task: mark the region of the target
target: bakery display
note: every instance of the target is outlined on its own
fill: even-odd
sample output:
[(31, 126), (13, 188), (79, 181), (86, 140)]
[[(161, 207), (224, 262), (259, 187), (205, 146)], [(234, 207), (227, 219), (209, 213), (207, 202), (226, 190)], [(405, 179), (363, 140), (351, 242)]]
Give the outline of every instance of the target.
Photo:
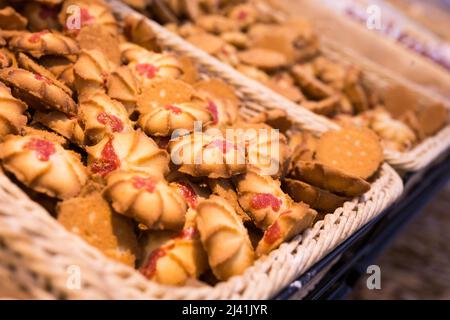
[[(117, 21), (106, 1), (67, 0), (54, 3), (19, 5), (13, 0), (10, 18), (26, 24), (1, 33), (1, 54), (5, 53), (0, 70), (0, 159), (3, 171), (28, 194), (36, 198), (49, 199), (50, 210), (61, 224), (109, 257), (137, 269), (148, 279), (163, 284), (181, 286), (192, 282), (213, 285), (244, 273), (258, 259), (268, 255), (312, 226), (320, 218), (369, 191), (383, 161), (380, 139), (370, 128), (350, 126), (318, 136), (299, 128), (285, 111), (268, 110), (250, 118), (239, 110), (247, 101), (236, 87), (201, 69), (186, 56), (165, 49), (144, 19), (130, 15), (121, 21)], [(196, 28), (206, 30), (219, 41), (227, 44), (219, 54), (226, 56), (236, 48), (237, 67), (250, 70), (274, 84), (271, 74), (276, 73), (281, 88), (292, 96), (314, 96), (317, 100), (335, 99), (328, 86), (317, 82), (306, 65), (296, 68), (297, 76), (278, 70), (289, 66), (300, 57), (310, 57), (315, 51), (309, 46), (317, 46), (315, 37), (308, 33), (296, 33), (295, 38), (303, 37), (306, 45), (293, 50), (284, 42), (288, 55), (261, 47), (247, 47), (248, 32), (257, 22), (268, 23), (277, 17), (266, 10), (255, 11), (251, 4), (239, 4), (224, 15), (204, 15), (194, 4), (181, 13), (199, 19), (198, 25), (182, 29), (193, 36)], [(373, 130), (398, 141), (402, 135), (374, 124)], [(68, 9), (72, 4), (80, 8), (81, 20), (78, 25)], [(264, 29), (262, 25), (252, 31), (262, 44), (266, 41), (259, 33)], [(424, 136), (437, 129), (419, 124)], [(292, 87), (293, 80), (304, 83), (305, 91)], [(49, 14), (42, 22), (35, 17), (43, 10)], [(347, 91), (353, 97), (359, 96), (359, 89)], [(426, 119), (427, 115), (418, 113), (420, 119)], [(324, 75), (336, 83), (340, 80)], [(292, 27), (303, 28), (292, 21)], [(364, 99), (358, 102), (364, 108)], [(435, 114), (441, 113), (436, 105)]]
[[(411, 150), (427, 138), (432, 136), (449, 123), (448, 111), (441, 105), (441, 116), (433, 121), (434, 128), (426, 133), (413, 123), (432, 123), (427, 120), (421, 122), (420, 118), (431, 118), (436, 111), (434, 103), (422, 101), (417, 94), (401, 86), (387, 86), (382, 88), (369, 81), (362, 70), (352, 62), (332, 58), (322, 49), (318, 33), (310, 21), (292, 16), (273, 1), (257, 0), (243, 0), (241, 1), (217, 1), (214, 6), (208, 6), (201, 1), (193, 3), (196, 14), (192, 14), (192, 10), (181, 10), (183, 1), (158, 1), (158, 5), (165, 10), (155, 10), (156, 2), (150, 3), (144, 12), (194, 45), (233, 67), (245, 75), (260, 82), (279, 94), (318, 114), (325, 116), (340, 124), (359, 125), (373, 129), (380, 137), (386, 149), (402, 152)], [(393, 112), (392, 107), (410, 111), (407, 116)]]

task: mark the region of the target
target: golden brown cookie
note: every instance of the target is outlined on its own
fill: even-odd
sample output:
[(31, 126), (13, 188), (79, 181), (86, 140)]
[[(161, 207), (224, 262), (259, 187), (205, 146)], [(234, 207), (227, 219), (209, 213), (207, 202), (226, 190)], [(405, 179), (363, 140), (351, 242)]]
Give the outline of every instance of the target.
[(288, 62), (285, 56), (275, 51), (267, 49), (259, 48), (249, 49), (244, 51), (238, 52), (238, 57), (241, 62), (258, 68), (272, 70), (270, 69), (275, 69), (286, 66)]
[(110, 173), (118, 169), (141, 171), (156, 175), (162, 175), (166, 174), (168, 170), (169, 156), (166, 151), (159, 149), (158, 145), (149, 137), (145, 135), (142, 131), (135, 131), (124, 133), (115, 133), (109, 137), (106, 137), (97, 144), (91, 147), (86, 148), (89, 157), (88, 160), (89, 168), (92, 174), (98, 175), (105, 177)]
[(67, 199), (75, 196), (79, 194), (88, 177), (86, 168), (82, 163), (79, 155), (69, 150), (65, 150), (62, 146), (39, 135), (34, 135), (20, 136), (12, 135), (5, 138), (4, 142), (0, 146), (0, 158), (3, 162), (3, 167), (8, 171), (14, 174), (16, 178), (32, 189), (50, 196), (62, 199)]
[(113, 66), (109, 60), (101, 51), (96, 49), (92, 50), (82, 50), (74, 66), (73, 70), (75, 82), (75, 86), (78, 94), (78, 99), (80, 102), (87, 99), (92, 95), (99, 92), (104, 92), (106, 89), (106, 82), (112, 69), (113, 71)]
[(198, 214), (196, 220), (202, 243), (208, 255), (209, 264), (215, 276), (220, 280), (226, 280), (233, 276), (242, 274), (247, 268), (253, 264), (254, 258), (254, 252), (247, 232), (241, 220), (232, 207), (227, 201), (217, 196), (213, 195), (207, 200), (200, 203), (197, 210)]
[(139, 250), (137, 240), (133, 229), (133, 225), (128, 219), (113, 212), (108, 203), (102, 197), (101, 192), (93, 192), (90, 194), (82, 197), (74, 198), (61, 202), (58, 206), (58, 221), (69, 231), (79, 236), (89, 244), (95, 247), (107, 256), (115, 260), (133, 267), (135, 266), (135, 262), (139, 255)]
[(137, 104), (141, 112), (150, 112), (153, 108), (161, 106), (191, 101), (195, 92), (192, 86), (180, 80), (165, 78), (155, 79), (144, 88), (143, 88), (142, 92), (137, 98)]
[(141, 273), (149, 279), (163, 284), (172, 285), (184, 285), (189, 278), (198, 278), (208, 267), (208, 262), (206, 253), (200, 240), (200, 235), (196, 227), (192, 226), (184, 229), (178, 234), (164, 243), (163, 245), (152, 250), (145, 262), (140, 268)]
[(303, 202), (307, 204), (313, 208), (319, 211), (324, 211), (328, 213), (332, 213), (338, 208), (342, 206), (349, 198), (342, 197), (334, 194), (330, 192), (311, 185), (301, 181), (287, 178), (284, 181), (284, 186), (288, 194), (297, 202)]
[(21, 68), (42, 76), (48, 79), (65, 92), (67, 95), (72, 96), (73, 94), (72, 90), (63, 83), (58, 80), (55, 75), (44, 67), (40, 65), (32, 59), (25, 54), (21, 53), (17, 53), (17, 61), (20, 68)]
[(281, 189), (279, 180), (275, 180), (268, 176), (259, 175), (253, 172), (249, 171), (236, 179), (238, 196), (239, 203), (243, 210), (248, 213), (257, 227), (265, 231), (276, 220), (280, 213), (288, 210), (291, 206), (293, 202)]
[(38, 58), (44, 55), (49, 55), (64, 56), (75, 55), (79, 53), (79, 45), (72, 39), (51, 31), (44, 30), (39, 32), (22, 34), (14, 37), (9, 41), (9, 47), (13, 50), (19, 52), (26, 52), (34, 57)]
[(182, 130), (185, 132), (190, 132), (194, 131), (196, 122), (203, 127), (212, 122), (212, 113), (208, 110), (209, 105), (204, 101), (200, 101), (196, 102), (187, 102), (165, 105), (156, 107), (150, 110), (146, 109), (139, 109), (140, 115), (138, 120), (138, 124), (146, 134), (154, 136), (171, 136), (174, 131), (178, 130)]
[(21, 15), (11, 7), (7, 5), (7, 7), (0, 9), (0, 29), (11, 30), (22, 30), (26, 28), (28, 22), (26, 18)]
[(229, 179), (207, 179), (207, 183), (212, 193), (224, 199), (230, 203), (233, 207), (236, 212), (240, 217), (244, 223), (251, 221), (251, 219), (240, 206), (239, 201), (238, 195), (235, 188), (232, 183)]
[(341, 96), (337, 94), (324, 99), (320, 101), (305, 101), (301, 102), (301, 105), (315, 113), (326, 116), (330, 116), (334, 115), (341, 105)]
[(52, 130), (76, 144), (82, 146), (85, 144), (85, 134), (83, 130), (79, 124), (77, 117), (67, 115), (61, 112), (55, 111), (46, 112), (36, 111), (33, 117), (33, 123), (39, 123)]
[(309, 208), (309, 206), (303, 203), (295, 203), (289, 210), (282, 212), (274, 222), (266, 230), (256, 249), (256, 256), (260, 257), (268, 254), (284, 242), (288, 241), (308, 228), (312, 225), (317, 215), (317, 212)]
[(145, 18), (138, 18), (132, 15), (127, 15), (124, 20), (124, 33), (129, 41), (135, 43), (148, 50), (153, 51), (159, 51), (159, 46), (157, 38), (155, 33), (149, 24), (147, 23)]
[(211, 55), (215, 55), (225, 46), (226, 42), (219, 37), (211, 34), (205, 33), (200, 33), (194, 34), (186, 38), (187, 41), (209, 54)]
[(10, 89), (1, 82), (0, 83), (0, 139), (9, 134), (16, 134), (20, 133), (21, 128), (25, 126), (27, 122), (27, 118), (24, 114), (27, 108), (25, 103), (13, 97)]
[(121, 59), (121, 55), (118, 36), (109, 32), (107, 28), (97, 24), (91, 24), (93, 25), (88, 25), (81, 29), (76, 39), (79, 45), (81, 50), (97, 50), (101, 51), (106, 58), (114, 65), (120, 65)]
[(395, 118), (399, 118), (403, 116), (406, 112), (411, 111), (415, 112), (418, 108), (418, 100), (416, 94), (402, 86), (390, 86), (386, 88), (382, 95), (383, 100), (385, 109)]
[(370, 129), (362, 127), (345, 127), (338, 131), (330, 131), (322, 135), (317, 145), (316, 158), (319, 162), (348, 174), (366, 179), (370, 178), (378, 169), (384, 158), (382, 149), (379, 137)]
[(444, 127), (449, 121), (449, 110), (442, 105), (438, 103), (439, 104), (433, 104), (423, 108), (417, 113), (418, 123), (419, 123), (420, 135), (423, 138), (432, 136)]
[(292, 151), (291, 158), (291, 163), (293, 167), (298, 161), (309, 161), (313, 160), (316, 149), (318, 139), (312, 134), (303, 130), (302, 132), (296, 132), (291, 134), (289, 138), (289, 146)]
[(349, 175), (320, 163), (312, 161), (298, 161), (295, 165), (290, 173), (290, 177), (294, 179), (303, 181), (322, 189), (349, 197), (354, 197), (362, 195), (370, 189), (370, 184), (358, 177)]
[(28, 26), (30, 30), (34, 32), (38, 32), (47, 29), (60, 30), (60, 25), (58, 19), (58, 14), (60, 9), (58, 6), (54, 6), (41, 3), (33, 2), (29, 2), (24, 5), (23, 15), (28, 19)]
[(203, 15), (198, 18), (195, 22), (197, 26), (208, 32), (213, 33), (219, 34), (224, 32), (233, 31), (237, 30), (239, 27), (234, 20), (228, 18), (220, 15)]
[(113, 70), (110, 74), (107, 81), (107, 94), (112, 98), (119, 101), (124, 105), (130, 115), (133, 113), (136, 107), (137, 97), (140, 91), (138, 81), (128, 67), (124, 66), (120, 66)]
[(310, 74), (308, 70), (302, 65), (295, 65), (291, 70), (293, 76), (297, 83), (301, 88), (304, 93), (309, 97), (313, 99), (317, 99), (318, 100), (327, 98), (334, 95), (334, 90), (330, 87), (320, 81)]
[(82, 127), (84, 130), (88, 143), (97, 143), (105, 137), (113, 133), (123, 133), (133, 131), (133, 125), (128, 117), (128, 114), (124, 106), (119, 102), (112, 99), (104, 93), (97, 93), (92, 95), (87, 99), (80, 103), (78, 116)]
[(165, 230), (181, 230), (185, 222), (185, 215), (188, 207), (184, 199), (176, 189), (170, 187), (168, 183), (159, 175), (153, 175), (135, 171), (119, 171), (121, 170), (110, 173), (107, 178), (107, 185), (104, 191), (105, 198), (112, 203), (113, 208), (119, 213), (132, 218), (145, 225), (148, 229)]
[(240, 102), (231, 86), (220, 80), (216, 79), (210, 79), (204, 80), (195, 83), (194, 88), (198, 94), (205, 98), (209, 102), (207, 107), (211, 114), (213, 121), (213, 125), (231, 125), (236, 122), (238, 115), (238, 110)]
[(218, 134), (211, 131), (202, 133), (198, 131), (172, 140), (169, 144), (172, 162), (179, 166), (178, 170), (183, 173), (196, 177), (222, 178), (226, 178), (243, 173), (246, 169), (245, 150), (232, 141), (228, 140), (220, 133)]
[(0, 70), (0, 80), (12, 88), (14, 94), (18, 97), (26, 102), (30, 106), (34, 108), (50, 109), (60, 111), (69, 114), (76, 114), (77, 107), (73, 99), (52, 81), (38, 74), (33, 73), (23, 69), (17, 68), (6, 68)]

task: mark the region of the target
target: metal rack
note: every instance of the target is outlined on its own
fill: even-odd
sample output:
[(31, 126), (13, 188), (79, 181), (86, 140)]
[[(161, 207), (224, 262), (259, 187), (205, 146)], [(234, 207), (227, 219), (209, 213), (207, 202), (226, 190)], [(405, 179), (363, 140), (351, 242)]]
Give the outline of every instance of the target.
[[(365, 274), (367, 266), (371, 265), (383, 251), (408, 223), (417, 214), (425, 207), (450, 179), (450, 152), (444, 158), (420, 173), (406, 175), (404, 179), (405, 183), (405, 193), (399, 201), (376, 218), (364, 226), (343, 243), (317, 263), (273, 298), (278, 299), (297, 299), (302, 298), (307, 300), (328, 299), (344, 299), (355, 285), (358, 280)], [(304, 290), (309, 287), (311, 288), (306, 292)]]

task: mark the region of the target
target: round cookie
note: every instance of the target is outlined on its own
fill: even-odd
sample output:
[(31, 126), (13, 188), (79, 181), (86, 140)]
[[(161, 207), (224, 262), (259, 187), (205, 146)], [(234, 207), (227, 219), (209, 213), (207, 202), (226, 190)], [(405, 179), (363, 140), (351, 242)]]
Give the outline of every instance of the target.
[(285, 66), (288, 62), (285, 56), (275, 51), (267, 49), (259, 48), (254, 48), (252, 49), (246, 50), (238, 53), (238, 57), (241, 62), (250, 65), (260, 68), (265, 69), (274, 69)]
[(316, 160), (328, 166), (332, 167), (345, 173), (351, 175), (366, 179), (372, 176), (378, 169), (383, 160), (383, 152), (379, 138), (372, 130), (362, 127), (353, 127), (349, 126), (337, 131), (329, 131), (322, 135), (318, 142), (316, 153)]

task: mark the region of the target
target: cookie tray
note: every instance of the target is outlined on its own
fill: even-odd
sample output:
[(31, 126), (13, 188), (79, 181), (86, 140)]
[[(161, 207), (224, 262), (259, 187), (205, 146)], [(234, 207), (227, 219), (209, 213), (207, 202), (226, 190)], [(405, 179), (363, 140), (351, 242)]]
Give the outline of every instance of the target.
[[(38, 204), (34, 202), (2, 173), (0, 173), (0, 280), (0, 294), (19, 298), (62, 299), (249, 299), (267, 299), (273, 296), (297, 277), (399, 198), (403, 190), (403, 184), (397, 173), (387, 164), (383, 164), (367, 193), (345, 204), (291, 241), (282, 245), (268, 256), (258, 260), (243, 275), (234, 277), (213, 287), (198, 282), (177, 288), (157, 284), (147, 280), (136, 270), (113, 261), (75, 235), (68, 232)], [(256, 82), (248, 80), (237, 72), (191, 46), (185, 46), (185, 42), (149, 20), (164, 45), (193, 58), (208, 73), (229, 81), (239, 91), (246, 106), (240, 111), (249, 118), (266, 109), (277, 108), (285, 109), (301, 128), (319, 133), (333, 128), (329, 121), (301, 108), (285, 99), (280, 100)], [(119, 3), (114, 3), (115, 10), (123, 13), (128, 9)]]
[[(168, 48), (194, 59), (202, 69), (208, 73), (226, 80), (244, 95), (244, 100), (249, 103), (243, 108), (242, 112), (250, 117), (259, 111), (275, 108), (283, 109), (295, 120), (300, 127), (319, 134), (331, 129), (339, 129), (338, 125), (325, 117), (314, 113), (282, 96), (256, 81), (245, 76), (230, 66), (209, 55), (152, 20), (146, 19), (155, 32), (159, 40)], [(355, 53), (325, 39), (322, 39), (322, 45), (325, 56), (343, 63), (355, 63), (362, 68), (364, 80), (371, 86), (378, 88), (394, 85), (401, 85), (419, 94), (421, 99), (426, 103), (440, 102), (450, 109), (450, 102), (428, 90), (404, 79)], [(424, 169), (450, 147), (450, 125), (449, 124), (434, 136), (426, 139), (409, 151), (401, 152), (388, 149), (384, 149), (386, 161), (400, 171), (416, 172)], [(129, 14), (130, 13), (143, 16), (116, 0), (109, 0), (119, 15)]]

